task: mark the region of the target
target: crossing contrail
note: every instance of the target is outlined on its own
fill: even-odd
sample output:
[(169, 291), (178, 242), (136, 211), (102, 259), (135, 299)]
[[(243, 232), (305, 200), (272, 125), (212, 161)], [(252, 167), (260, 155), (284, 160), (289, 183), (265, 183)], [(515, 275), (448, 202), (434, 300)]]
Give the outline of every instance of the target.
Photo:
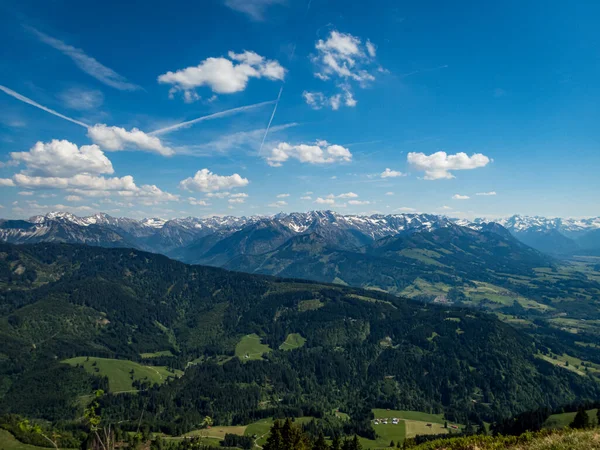
[[(271, 104), (276, 102), (272, 100), (251, 105), (243, 106), (215, 113), (195, 119), (173, 125), (148, 133), (150, 135), (158, 135), (168, 133), (193, 124), (204, 121), (219, 118)], [(87, 129), (88, 129), (92, 126), (62, 114), (54, 110), (40, 104), (31, 99), (20, 94), (0, 84), (0, 90), (18, 100), (42, 110), (63, 119), (78, 125)]]
[(276, 102), (275, 100), (268, 101), (259, 103), (235, 108), (215, 113), (205, 116), (200, 117), (195, 119), (183, 122), (160, 129), (153, 131), (147, 134), (154, 135), (158, 135), (168, 133), (191, 125), (200, 122), (219, 118), (245, 111), (261, 107)]
[[(285, 84), (285, 80), (283, 80), (282, 85), (280, 89), (269, 121), (262, 140), (259, 150), (259, 155), (261, 155), (264, 144), (275, 115), (278, 105), (280, 99), (283, 91), (283, 88)], [(291, 54), (290, 59), (294, 57), (299, 37), (299, 33), (294, 43)], [(305, 14), (305, 18), (308, 13), (312, 2), (312, 0), (308, 0), (307, 4), (307, 8)]]
[(0, 84), (0, 90), (13, 97), (23, 102), (42, 110), (61, 118), (76, 124), (85, 128), (89, 128), (89, 125), (77, 120), (64, 115), (42, 105)]

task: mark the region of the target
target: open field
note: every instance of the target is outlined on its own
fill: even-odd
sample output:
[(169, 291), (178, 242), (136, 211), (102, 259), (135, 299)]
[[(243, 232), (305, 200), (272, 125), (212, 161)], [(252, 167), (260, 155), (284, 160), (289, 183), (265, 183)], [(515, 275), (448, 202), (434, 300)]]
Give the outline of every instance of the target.
[(144, 366), (135, 362), (125, 360), (89, 357), (82, 356), (61, 361), (73, 366), (80, 365), (90, 373), (108, 377), (109, 383), (109, 390), (114, 393), (131, 391), (135, 390), (132, 384), (134, 380), (143, 380), (147, 379), (150, 383), (162, 383), (166, 381), (168, 377), (176, 377), (182, 375), (181, 371), (170, 372), (165, 366)]
[(236, 346), (235, 351), (235, 355), (241, 360), (263, 360), (262, 356), (266, 353), (270, 352), (271, 350), (268, 345), (262, 344), (260, 336), (254, 334), (243, 336)]
[(554, 354), (551, 356), (540, 354), (536, 355), (536, 356), (554, 365), (571, 371), (585, 377), (586, 373), (595, 377), (600, 378), (600, 365), (584, 361), (578, 358), (573, 357), (567, 354), (558, 355)]
[(198, 430), (194, 430), (181, 436), (183, 438), (197, 436), (209, 438), (222, 440), (226, 434), (244, 435), (246, 430), (247, 426), (211, 426), (213, 427)]
[(431, 414), (422, 412), (414, 411), (393, 410), (381, 409), (372, 409), (376, 419), (385, 418), (395, 418), (407, 420), (420, 421), (430, 422), (443, 424), (445, 421), (442, 414)]
[[(569, 426), (573, 420), (577, 412), (567, 412), (569, 413), (556, 414), (552, 415), (548, 418), (544, 424), (544, 428), (563, 428)], [(587, 411), (591, 424), (597, 424), (597, 409), (592, 409)]]
[(306, 339), (297, 333), (292, 333), (287, 336), (285, 341), (279, 347), (279, 349), (284, 350), (293, 350), (301, 347), (306, 343)]
[[(365, 449), (373, 449), (388, 448), (391, 441), (395, 443), (402, 442), (407, 438), (413, 437), (417, 435), (438, 434), (449, 433), (453, 430), (444, 428), (445, 421), (442, 414), (432, 414), (415, 411), (410, 411), (379, 409), (373, 409), (374, 417), (379, 420), (379, 424), (373, 425), (378, 437), (374, 440), (361, 438), (361, 443)], [(394, 418), (400, 419), (398, 424), (394, 424), (390, 421)], [(389, 419), (387, 424), (381, 423), (380, 419)], [(457, 425), (448, 423), (448, 425)]]
[(159, 351), (151, 353), (141, 353), (140, 356), (145, 359), (155, 358), (160, 357), (166, 356), (167, 357), (172, 357), (174, 356), (170, 350), (165, 350), (163, 351)]

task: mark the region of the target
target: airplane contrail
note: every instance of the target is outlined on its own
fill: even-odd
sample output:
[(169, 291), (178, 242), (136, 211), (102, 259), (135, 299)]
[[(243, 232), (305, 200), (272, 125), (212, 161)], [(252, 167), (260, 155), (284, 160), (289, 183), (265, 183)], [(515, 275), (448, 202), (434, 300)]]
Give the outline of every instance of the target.
[(279, 91), (271, 116), (264, 134), (263, 137), (259, 150), (259, 155), (262, 155), (262, 149), (270, 128), (275, 115), (280, 98), (282, 94), (283, 88), (283, 83)]
[(158, 135), (168, 133), (184, 127), (186, 127), (199, 122), (210, 120), (249, 110), (277, 102), (274, 100), (272, 100), (251, 105), (248, 105), (227, 110), (200, 117), (195, 119), (183, 122), (160, 129), (153, 131), (147, 134), (154, 135)]
[[(281, 97), (285, 83), (285, 80), (283, 80), (273, 110), (262, 140), (259, 150), (259, 155), (261, 155), (263, 147), (273, 120), (278, 106), (279, 101)], [(290, 60), (294, 57), (299, 37), (299, 33), (294, 43), (292, 50)], [(305, 18), (307, 16), (312, 2), (312, 0), (308, 0), (307, 7), (305, 14)]]
[(0, 90), (13, 97), (23, 102), (42, 110), (83, 127), (87, 129), (87, 128), (91, 127), (89, 125), (64, 115), (42, 105), (0, 84)]
[[(150, 135), (156, 135), (168, 133), (184, 127), (190, 126), (195, 123), (218, 118), (261, 107), (276, 102), (274, 100), (264, 102), (235, 108), (219, 112), (181, 123), (173, 125), (148, 133)], [(0, 90), (18, 100), (56, 116), (85, 128), (88, 129), (92, 126), (62, 114), (56, 111), (42, 105), (29, 98), (22, 95), (0, 84)]]

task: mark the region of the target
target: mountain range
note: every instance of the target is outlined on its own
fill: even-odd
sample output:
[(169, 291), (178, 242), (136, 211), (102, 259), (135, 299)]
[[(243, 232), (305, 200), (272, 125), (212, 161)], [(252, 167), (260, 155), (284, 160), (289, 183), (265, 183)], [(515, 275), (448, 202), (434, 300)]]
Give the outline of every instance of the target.
[[(291, 237), (315, 232), (334, 241), (337, 247), (348, 248), (360, 247), (385, 237), (420, 231), (430, 231), (454, 224), (478, 230), (482, 224), (496, 223), (507, 229), (522, 242), (540, 251), (554, 255), (567, 255), (575, 253), (592, 254), (600, 253), (600, 217), (584, 219), (569, 219), (523, 216), (515, 215), (509, 218), (464, 220), (429, 214), (404, 214), (363, 216), (355, 215), (343, 215), (330, 211), (311, 211), (304, 213), (279, 214), (272, 216), (236, 217), (232, 216), (199, 218), (192, 217), (167, 220), (156, 218), (141, 219), (119, 218), (102, 213), (81, 218), (66, 212), (54, 212), (24, 220), (0, 220), (0, 240), (12, 243), (58, 242), (81, 243), (111, 247), (134, 247), (144, 250), (167, 254), (171, 253), (182, 259), (193, 260), (194, 251), (209, 246), (240, 231), (259, 241), (271, 240), (270, 244), (250, 249), (254, 253), (273, 249)], [(263, 234), (269, 229), (272, 235)]]

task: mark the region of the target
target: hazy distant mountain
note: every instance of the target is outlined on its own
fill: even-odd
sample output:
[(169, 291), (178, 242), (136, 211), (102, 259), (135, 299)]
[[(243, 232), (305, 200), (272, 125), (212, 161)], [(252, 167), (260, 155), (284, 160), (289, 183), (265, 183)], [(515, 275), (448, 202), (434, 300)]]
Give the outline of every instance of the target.
[[(530, 246), (546, 253), (557, 255), (567, 255), (580, 252), (587, 253), (596, 250), (600, 255), (600, 217), (583, 219), (561, 218), (548, 218), (537, 216), (525, 216), (515, 215), (508, 218), (494, 219), (494, 221), (500, 224), (511, 232), (520, 240)], [(477, 219), (472, 223), (476, 224), (489, 222), (488, 220)], [(461, 224), (470, 225), (468, 221), (457, 221)]]

